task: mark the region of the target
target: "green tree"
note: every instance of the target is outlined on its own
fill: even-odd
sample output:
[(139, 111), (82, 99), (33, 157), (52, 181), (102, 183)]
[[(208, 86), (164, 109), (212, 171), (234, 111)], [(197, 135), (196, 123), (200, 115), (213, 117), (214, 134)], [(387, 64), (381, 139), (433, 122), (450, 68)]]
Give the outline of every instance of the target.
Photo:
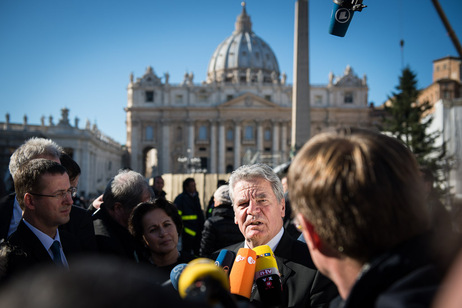
[(438, 166), (438, 160), (444, 155), (442, 147), (435, 146), (435, 141), (441, 135), (438, 131), (430, 133), (428, 129), (434, 119), (430, 113), (432, 106), (428, 101), (421, 103), (417, 103), (419, 92), (417, 88), (417, 80), (416, 75), (409, 67), (405, 67), (399, 79), (399, 84), (396, 88), (397, 92), (392, 93), (390, 98), (391, 104), (385, 107), (387, 114), (383, 124), (382, 130), (387, 131), (397, 138), (403, 141), (414, 154), (420, 165), (428, 167), (432, 171), (436, 178), (440, 178), (441, 174), (440, 166)]

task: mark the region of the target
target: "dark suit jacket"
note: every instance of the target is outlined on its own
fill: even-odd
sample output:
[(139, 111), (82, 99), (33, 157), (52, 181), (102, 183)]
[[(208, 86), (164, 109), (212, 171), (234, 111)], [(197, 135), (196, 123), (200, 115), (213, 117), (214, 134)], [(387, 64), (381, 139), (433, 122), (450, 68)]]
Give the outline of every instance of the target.
[[(337, 289), (332, 282), (318, 271), (312, 261), (306, 244), (296, 240), (285, 231), (274, 253), (280, 274), (283, 287), (283, 292), (282, 307), (328, 307), (328, 303), (337, 296)], [(254, 285), (250, 301), (258, 305), (262, 302), (257, 288)], [(239, 249), (244, 247), (244, 242), (229, 246), (225, 249), (231, 250), (237, 253)]]
[(0, 201), (0, 242), (3, 241), (1, 240), (6, 241), (13, 212), (13, 207), (14, 203), (15, 195), (14, 193), (8, 195), (1, 198)]
[[(60, 232), (64, 230), (74, 235), (80, 243), (82, 253), (96, 253), (97, 249), (94, 229), (93, 228), (93, 223), (90, 212), (81, 208), (76, 206), (72, 206), (69, 222), (59, 227)], [(8, 236), (8, 232), (13, 211), (15, 195), (14, 193), (0, 199), (0, 243), (2, 239), (6, 241)]]
[(112, 218), (103, 203), (100, 208), (92, 215), (97, 245), (99, 253), (133, 260), (137, 262), (144, 261), (144, 247), (130, 234), (128, 230), (121, 225)]
[[(2, 266), (5, 266), (1, 269), (0, 278), (2, 283), (11, 277), (40, 265), (52, 265), (53, 261), (45, 248), (40, 241), (25, 223), (21, 221), (17, 229), (10, 237), (7, 241), (3, 243), (1, 247), (2, 255)], [(63, 250), (69, 264), (72, 256), (81, 250), (81, 247), (73, 235), (68, 233), (65, 231), (60, 231), (60, 238)]]

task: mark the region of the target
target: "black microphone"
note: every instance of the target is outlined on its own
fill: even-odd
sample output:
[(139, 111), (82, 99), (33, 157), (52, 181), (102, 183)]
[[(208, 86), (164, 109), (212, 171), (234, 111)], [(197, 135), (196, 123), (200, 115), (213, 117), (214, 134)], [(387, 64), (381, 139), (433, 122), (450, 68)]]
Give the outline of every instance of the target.
[(236, 254), (232, 251), (230, 251), (226, 249), (222, 249), (219, 254), (215, 262), (216, 265), (222, 267), (225, 272), (229, 275), (233, 265)]
[(255, 251), (256, 255), (255, 281), (264, 307), (276, 307), (282, 304), (282, 284), (276, 260), (272, 250), (268, 245), (262, 245), (252, 249)]
[(362, 4), (362, 0), (333, 0), (334, 4), (331, 16), (329, 31), (330, 34), (341, 37), (344, 37), (351, 21), (353, 17), (355, 11), (362, 11), (366, 6)]

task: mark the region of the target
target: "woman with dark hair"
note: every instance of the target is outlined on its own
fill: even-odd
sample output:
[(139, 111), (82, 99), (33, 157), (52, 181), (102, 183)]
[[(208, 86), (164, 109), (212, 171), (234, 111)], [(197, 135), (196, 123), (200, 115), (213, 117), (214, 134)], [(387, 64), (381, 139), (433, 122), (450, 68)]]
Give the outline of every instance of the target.
[(136, 206), (132, 212), (129, 222), (129, 229), (132, 235), (146, 247), (146, 258), (154, 265), (160, 269), (161, 275), (165, 275), (165, 281), (169, 279), (170, 271), (177, 265), (181, 263), (187, 263), (195, 257), (191, 255), (180, 254), (177, 247), (180, 233), (181, 234), (183, 226), (182, 221), (175, 206), (165, 199), (159, 198), (153, 201), (143, 202)]

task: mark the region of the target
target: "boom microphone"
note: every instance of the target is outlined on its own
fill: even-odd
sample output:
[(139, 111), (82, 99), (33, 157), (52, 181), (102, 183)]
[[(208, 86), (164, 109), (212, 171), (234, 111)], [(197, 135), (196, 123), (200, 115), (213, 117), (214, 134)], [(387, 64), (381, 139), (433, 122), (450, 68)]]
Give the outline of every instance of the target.
[(329, 31), (330, 34), (341, 37), (344, 37), (351, 21), (353, 17), (355, 11), (360, 11), (367, 6), (362, 4), (362, 0), (333, 0), (334, 4), (331, 16)]
[(274, 306), (282, 305), (282, 284), (276, 260), (272, 250), (268, 245), (263, 245), (254, 248), (257, 259), (256, 258), (255, 280), (262, 302), (265, 307)]
[(216, 266), (221, 266), (225, 272), (229, 277), (230, 272), (232, 268), (233, 264), (236, 254), (232, 251), (226, 250), (228, 249), (222, 249), (219, 254), (215, 262)]
[(240, 248), (235, 259), (233, 266), (231, 270), (229, 278), (230, 286), (230, 293), (245, 297), (250, 299), (254, 278), (256, 263), (256, 253), (252, 249), (246, 248)]

